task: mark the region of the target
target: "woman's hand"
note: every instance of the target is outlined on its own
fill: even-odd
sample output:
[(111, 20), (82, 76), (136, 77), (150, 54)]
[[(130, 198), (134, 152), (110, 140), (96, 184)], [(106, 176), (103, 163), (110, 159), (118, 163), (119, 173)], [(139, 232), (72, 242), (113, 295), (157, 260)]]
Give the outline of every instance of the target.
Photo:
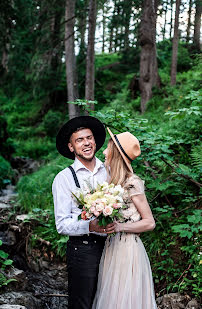
[(122, 224), (118, 222), (115, 222), (114, 227), (114, 232), (117, 233), (122, 231), (121, 226)]

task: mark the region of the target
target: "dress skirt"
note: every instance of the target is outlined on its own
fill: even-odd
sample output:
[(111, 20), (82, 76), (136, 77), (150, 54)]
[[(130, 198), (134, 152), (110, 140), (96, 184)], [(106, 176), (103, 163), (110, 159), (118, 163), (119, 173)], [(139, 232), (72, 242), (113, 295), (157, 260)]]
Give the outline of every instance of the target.
[(140, 237), (135, 234), (129, 233), (122, 234), (118, 233), (116, 235), (107, 238), (100, 264), (97, 290), (92, 309), (157, 309), (155, 298), (152, 275), (150, 264), (146, 251)]

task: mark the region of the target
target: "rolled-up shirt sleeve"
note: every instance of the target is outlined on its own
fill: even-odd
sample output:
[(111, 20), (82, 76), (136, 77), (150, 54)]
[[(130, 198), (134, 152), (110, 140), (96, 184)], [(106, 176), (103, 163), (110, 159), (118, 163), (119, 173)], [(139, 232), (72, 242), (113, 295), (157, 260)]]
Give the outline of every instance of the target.
[(52, 189), (54, 203), (54, 207), (56, 227), (59, 234), (70, 235), (72, 236), (85, 234), (89, 233), (89, 221), (82, 220), (78, 220), (78, 216), (81, 212), (79, 208), (76, 212), (72, 212), (72, 204), (73, 202), (71, 190), (71, 185), (68, 180), (63, 174), (59, 173), (55, 178), (53, 182)]

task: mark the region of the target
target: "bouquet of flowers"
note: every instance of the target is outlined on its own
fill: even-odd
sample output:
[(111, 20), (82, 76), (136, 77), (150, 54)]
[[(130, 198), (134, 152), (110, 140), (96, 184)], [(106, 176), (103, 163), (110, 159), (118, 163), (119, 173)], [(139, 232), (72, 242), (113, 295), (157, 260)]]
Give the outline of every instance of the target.
[(79, 219), (88, 220), (94, 216), (97, 217), (99, 225), (105, 226), (110, 223), (116, 220), (121, 220), (123, 217), (121, 211), (124, 207), (123, 201), (123, 197), (124, 189), (119, 185), (109, 184), (105, 181), (103, 184), (99, 184), (95, 189), (91, 189), (87, 188), (84, 192), (80, 189), (74, 193), (72, 193), (76, 200), (79, 208), (83, 210), (78, 218)]

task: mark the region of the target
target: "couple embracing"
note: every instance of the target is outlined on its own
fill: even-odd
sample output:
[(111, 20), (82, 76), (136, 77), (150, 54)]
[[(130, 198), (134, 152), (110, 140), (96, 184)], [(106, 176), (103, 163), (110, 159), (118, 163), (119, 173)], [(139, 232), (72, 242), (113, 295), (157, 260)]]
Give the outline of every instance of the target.
[[(56, 225), (58, 233), (68, 235), (67, 252), (69, 309), (157, 309), (155, 299), (151, 269), (148, 257), (140, 237), (140, 233), (154, 229), (155, 223), (144, 192), (144, 183), (138, 176), (133, 173), (131, 162), (141, 153), (138, 139), (129, 132), (114, 135), (109, 128), (108, 131), (111, 137), (104, 152), (105, 158), (105, 165), (94, 155), (104, 144), (106, 134), (104, 126), (98, 119), (88, 116), (81, 116), (70, 120), (60, 129), (56, 139), (56, 145), (59, 152), (63, 156), (74, 160), (73, 164), (58, 173), (53, 182), (53, 191)], [(78, 188), (84, 188), (87, 182), (93, 188), (106, 181), (116, 185), (120, 184), (124, 189), (124, 202), (127, 207), (121, 211), (125, 222), (114, 222), (104, 227), (98, 224), (98, 220), (94, 217), (89, 220), (77, 220), (81, 212), (72, 196), (72, 192), (76, 192)], [(110, 236), (113, 232), (114, 236)]]

